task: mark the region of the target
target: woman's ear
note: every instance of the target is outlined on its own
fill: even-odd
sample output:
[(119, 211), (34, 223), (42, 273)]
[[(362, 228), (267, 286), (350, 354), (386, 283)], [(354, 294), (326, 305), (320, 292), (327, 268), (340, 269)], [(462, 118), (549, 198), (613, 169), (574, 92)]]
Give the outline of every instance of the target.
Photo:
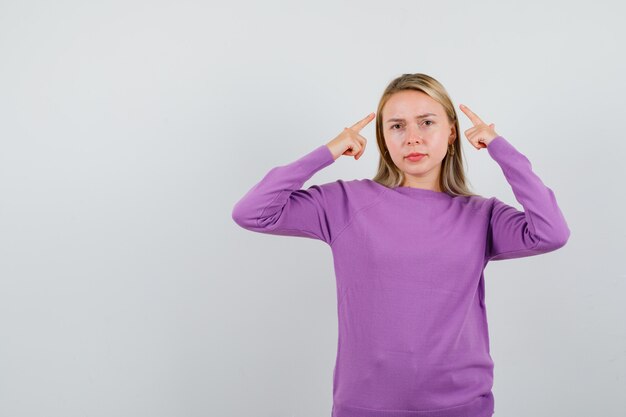
[(450, 138), (452, 139), (451, 145), (453, 143), (457, 136), (456, 133), (456, 128), (455, 124), (452, 124), (451, 129), (451, 133), (449, 137)]

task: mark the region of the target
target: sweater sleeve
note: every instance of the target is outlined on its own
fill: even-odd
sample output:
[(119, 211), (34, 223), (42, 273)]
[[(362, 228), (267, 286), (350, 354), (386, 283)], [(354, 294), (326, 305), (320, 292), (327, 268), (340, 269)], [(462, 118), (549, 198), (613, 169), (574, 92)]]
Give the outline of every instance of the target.
[(345, 197), (345, 183), (341, 180), (319, 185), (313, 185), (307, 189), (301, 189), (304, 183), (318, 171), (334, 162), (334, 158), (327, 145), (322, 145), (302, 157), (286, 165), (274, 167), (235, 204), (232, 213), (233, 220), (240, 226), (248, 230), (261, 233), (318, 239), (330, 244), (335, 233), (348, 215), (345, 202), (341, 197)]
[(502, 136), (498, 136), (487, 145), (488, 152), (491, 156), (500, 166), (517, 200), (523, 206), (524, 212), (504, 203), (495, 197), (491, 198), (490, 224), (486, 249), (486, 260), (500, 260), (532, 256), (556, 250), (565, 245), (571, 234), (566, 221), (558, 205), (553, 191), (545, 185), (533, 171), (530, 161)]

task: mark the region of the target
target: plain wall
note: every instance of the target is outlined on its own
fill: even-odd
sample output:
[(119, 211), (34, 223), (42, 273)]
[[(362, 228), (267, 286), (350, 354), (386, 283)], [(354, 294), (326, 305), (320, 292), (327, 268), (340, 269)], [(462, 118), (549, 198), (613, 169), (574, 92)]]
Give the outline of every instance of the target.
[[(343, 129), (374, 110), (387, 83), (403, 73), (425, 72), (442, 82), (456, 104), (465, 103), (530, 159), (535, 173), (554, 191), (572, 233), (564, 248), (541, 256), (489, 263), (485, 272), (491, 351), (495, 364), (495, 417), (623, 416), (626, 405), (626, 291), (624, 202), (624, 101), (623, 6), (619, 1), (457, 2), (281, 2), (121, 1), (107, 2), (3, 0), (0, 7), (0, 416), (127, 416), (314, 417), (331, 415), (332, 374), (337, 344), (336, 292), (330, 247), (318, 240), (253, 233), (240, 228), (231, 219), (232, 206), (274, 166), (287, 164), (336, 136)], [(498, 165), (483, 151), (476, 151), (461, 135), (472, 189), (520, 208)], [(373, 122), (362, 131), (369, 144), (361, 160), (343, 157), (314, 176), (305, 186), (340, 179), (373, 178), (378, 161)], [(472, 126), (460, 110), (461, 132)]]

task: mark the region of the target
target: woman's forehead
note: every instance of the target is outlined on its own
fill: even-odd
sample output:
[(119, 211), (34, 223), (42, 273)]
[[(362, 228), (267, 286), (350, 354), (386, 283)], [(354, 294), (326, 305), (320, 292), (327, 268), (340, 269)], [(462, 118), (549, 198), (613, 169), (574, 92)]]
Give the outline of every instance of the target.
[(430, 114), (435, 116), (430, 117), (435, 117), (443, 114), (443, 107), (441, 104), (424, 93), (413, 91), (404, 91), (393, 94), (385, 104), (382, 114), (384, 118), (412, 119)]

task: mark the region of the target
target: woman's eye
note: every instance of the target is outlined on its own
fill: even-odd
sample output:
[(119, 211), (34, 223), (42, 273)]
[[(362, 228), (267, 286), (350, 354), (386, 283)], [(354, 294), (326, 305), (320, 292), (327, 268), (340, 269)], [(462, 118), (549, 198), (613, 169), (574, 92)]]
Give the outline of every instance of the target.
[[(424, 124), (428, 123), (427, 126), (430, 126), (435, 123), (434, 122), (430, 120), (426, 120), (423, 122)], [(393, 130), (395, 130), (395, 127), (398, 126), (402, 126), (399, 124), (395, 124), (390, 127)]]

